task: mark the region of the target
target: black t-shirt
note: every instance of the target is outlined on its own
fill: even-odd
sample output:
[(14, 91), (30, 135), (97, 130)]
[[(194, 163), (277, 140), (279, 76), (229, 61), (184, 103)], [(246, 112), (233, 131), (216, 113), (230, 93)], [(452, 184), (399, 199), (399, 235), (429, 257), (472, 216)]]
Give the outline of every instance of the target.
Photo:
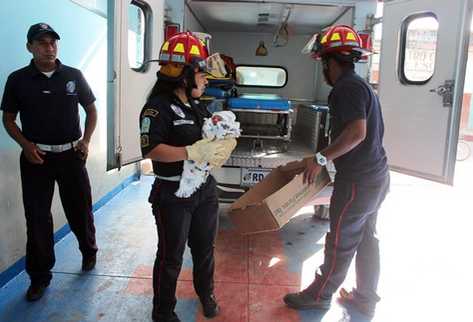
[(95, 98), (90, 88), (82, 74), (79, 70), (62, 64), (58, 59), (55, 72), (49, 77), (40, 72), (32, 61), (29, 65), (10, 74), (6, 83), (1, 105), (1, 109), (6, 112), (19, 113), (21, 122), (22, 133), (30, 142), (55, 145), (75, 141), (82, 136), (79, 116), (78, 103), (85, 107), (94, 102)]
[(331, 129), (331, 137), (332, 141), (338, 137), (348, 123), (360, 119), (365, 119), (366, 123), (367, 131), (365, 140), (358, 145), (354, 149), (334, 160), (334, 163), (337, 171), (336, 178), (355, 182), (366, 183), (374, 182), (383, 178), (388, 170), (386, 154), (382, 145), (384, 132), (384, 125), (379, 100), (368, 83), (353, 71), (348, 71), (341, 76), (336, 82), (329, 96), (330, 119)]
[[(202, 126), (205, 118), (212, 116), (198, 100), (192, 101), (192, 106), (183, 104), (176, 96), (159, 95), (150, 99), (143, 108), (140, 115), (141, 145), (142, 155), (144, 156), (159, 144), (163, 143), (172, 146), (183, 147), (194, 143), (202, 138)], [(183, 161), (166, 163), (165, 162), (153, 161), (153, 170), (155, 174), (166, 177), (181, 175), (183, 168)]]

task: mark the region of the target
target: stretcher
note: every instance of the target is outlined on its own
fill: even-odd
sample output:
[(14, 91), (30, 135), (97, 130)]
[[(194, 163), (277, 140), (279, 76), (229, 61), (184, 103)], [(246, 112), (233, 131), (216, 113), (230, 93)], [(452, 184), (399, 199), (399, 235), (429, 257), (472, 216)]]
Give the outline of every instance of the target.
[(228, 109), (237, 114), (237, 118), (241, 125), (242, 133), (241, 137), (246, 138), (251, 138), (256, 139), (254, 144), (262, 145), (264, 139), (281, 140), (286, 143), (282, 148), (287, 150), (287, 143), (291, 141), (292, 118), (293, 112), (290, 101), (277, 95), (269, 94), (247, 94), (236, 97), (229, 98), (227, 103)]
[(237, 97), (228, 99), (228, 106), (231, 110), (235, 109), (258, 110), (288, 111), (290, 110), (291, 106), (291, 102), (287, 99), (285, 99), (277, 95), (271, 94), (247, 94)]

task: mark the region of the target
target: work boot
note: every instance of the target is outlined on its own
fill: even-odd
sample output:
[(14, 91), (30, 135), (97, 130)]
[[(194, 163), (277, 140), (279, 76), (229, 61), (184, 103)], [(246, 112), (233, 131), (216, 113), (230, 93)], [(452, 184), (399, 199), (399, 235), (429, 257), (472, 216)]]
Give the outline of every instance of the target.
[(353, 308), (364, 315), (369, 318), (373, 318), (375, 314), (375, 304), (372, 304), (362, 301), (356, 297), (356, 292), (349, 292), (343, 288), (339, 291), (339, 296), (337, 300), (339, 304), (347, 308)]
[(291, 308), (299, 310), (308, 310), (312, 309), (321, 310), (327, 310), (330, 308), (331, 300), (320, 299), (316, 301), (313, 296), (304, 292), (299, 292), (297, 293), (290, 293), (285, 295), (283, 299), (285, 304)]
[(202, 304), (203, 312), (204, 316), (208, 318), (213, 318), (218, 315), (220, 309), (216, 301), (215, 295), (211, 293), (211, 295), (203, 297), (200, 298), (201, 304)]
[(82, 271), (89, 271), (93, 269), (96, 265), (96, 254), (93, 254), (95, 255), (84, 257), (83, 256), (82, 263)]
[(162, 313), (152, 314), (152, 318), (153, 322), (182, 322), (174, 312), (171, 313)]
[(26, 293), (26, 297), (27, 301), (33, 302), (38, 300), (43, 296), (46, 289), (49, 285), (49, 283), (45, 284), (44, 283), (42, 284), (31, 284), (28, 289)]

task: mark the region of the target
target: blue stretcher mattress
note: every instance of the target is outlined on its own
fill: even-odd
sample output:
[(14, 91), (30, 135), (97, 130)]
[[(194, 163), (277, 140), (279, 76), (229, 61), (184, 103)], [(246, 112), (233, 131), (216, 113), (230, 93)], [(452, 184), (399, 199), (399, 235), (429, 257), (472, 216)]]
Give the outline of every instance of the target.
[(290, 101), (281, 97), (277, 95), (269, 94), (246, 94), (248, 95), (243, 95), (236, 98), (228, 98), (228, 107), (231, 109), (252, 109), (273, 110), (277, 110), (286, 111), (290, 109), (291, 105)]
[(214, 97), (218, 99), (225, 98), (229, 96), (230, 96), (230, 92), (219, 88), (209, 87), (208, 86), (205, 90), (205, 91), (204, 95)]

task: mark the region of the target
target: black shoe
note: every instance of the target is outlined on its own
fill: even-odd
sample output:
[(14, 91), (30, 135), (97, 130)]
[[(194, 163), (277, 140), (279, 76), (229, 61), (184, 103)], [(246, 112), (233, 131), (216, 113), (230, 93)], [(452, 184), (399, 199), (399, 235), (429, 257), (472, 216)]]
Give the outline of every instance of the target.
[(328, 300), (319, 299), (321, 300), (316, 301), (313, 296), (303, 292), (299, 292), (297, 293), (290, 293), (285, 295), (283, 299), (286, 305), (294, 309), (301, 310), (317, 309), (320, 310), (328, 310), (332, 301)]
[(211, 296), (201, 297), (200, 300), (202, 305), (203, 311), (204, 316), (208, 318), (213, 318), (219, 314), (220, 309), (213, 294), (209, 295)]
[(38, 285), (31, 284), (28, 289), (26, 293), (26, 299), (31, 302), (39, 300), (44, 294), (46, 289), (49, 285), (49, 283), (47, 284), (36, 284)]
[(165, 314), (161, 313), (155, 314), (153, 312), (152, 317), (153, 322), (182, 322), (174, 312), (171, 313)]
[(366, 303), (361, 301), (356, 297), (354, 292), (349, 292), (343, 288), (339, 291), (339, 298), (337, 299), (338, 303), (346, 308), (353, 308), (364, 315), (370, 319), (374, 317), (375, 313), (375, 304)]
[(82, 264), (82, 271), (89, 271), (93, 269), (96, 265), (96, 255), (94, 254), (93, 256), (83, 257)]

